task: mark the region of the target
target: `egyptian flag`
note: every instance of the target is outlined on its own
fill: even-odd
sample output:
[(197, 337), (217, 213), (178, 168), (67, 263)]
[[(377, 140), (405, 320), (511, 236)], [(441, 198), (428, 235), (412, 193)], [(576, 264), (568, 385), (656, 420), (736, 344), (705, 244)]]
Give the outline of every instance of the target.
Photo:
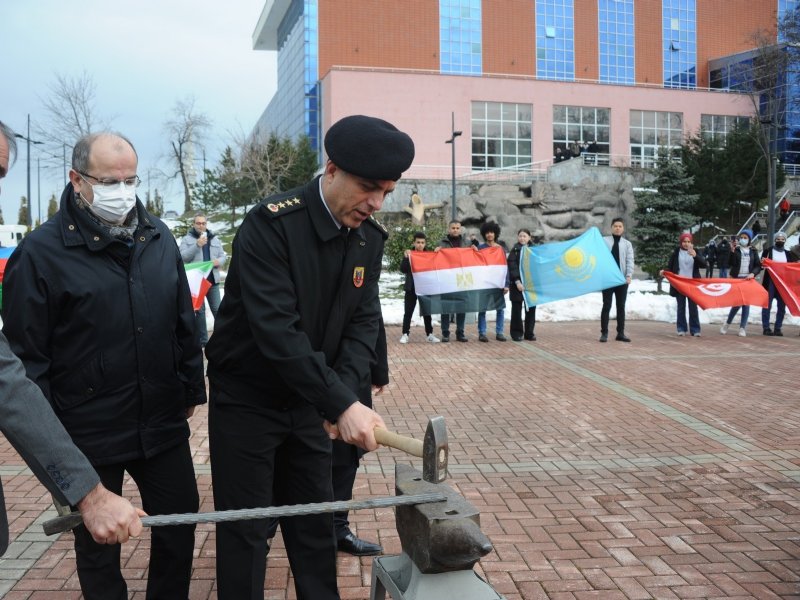
[(207, 278), (213, 267), (213, 261), (205, 261), (185, 264), (186, 273), (191, 293), (194, 311), (199, 311), (202, 307), (207, 292), (211, 285)]
[(3, 276), (7, 261), (15, 249), (16, 248), (10, 247), (0, 247), (0, 307), (2, 307), (2, 290)]
[(800, 263), (779, 263), (767, 258), (763, 258), (762, 265), (769, 270), (770, 277), (792, 316), (800, 316)]
[(422, 252), (412, 251), (409, 256), (416, 293), (420, 302), (420, 314), (425, 315), (491, 311), (505, 308), (504, 292), (507, 276), (507, 266), (505, 253), (502, 247), (496, 246), (479, 250), (475, 247), (442, 249), (436, 252)]
[(727, 279), (718, 278), (698, 279), (683, 277), (665, 270), (664, 275), (678, 292), (692, 300), (696, 304), (703, 309), (730, 307), (745, 305), (767, 307), (768, 303), (768, 294), (761, 284), (754, 279)]

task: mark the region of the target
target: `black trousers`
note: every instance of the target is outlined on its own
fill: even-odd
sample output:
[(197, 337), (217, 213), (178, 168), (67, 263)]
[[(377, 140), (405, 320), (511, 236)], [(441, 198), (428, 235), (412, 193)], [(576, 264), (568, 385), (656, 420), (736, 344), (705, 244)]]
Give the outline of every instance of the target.
[(601, 333), (607, 335), (608, 331), (609, 317), (611, 308), (612, 298), (614, 298), (616, 303), (617, 319), (617, 335), (625, 334), (625, 306), (628, 288), (628, 284), (622, 285), (607, 289), (602, 291), (603, 303), (601, 314)]
[[(199, 498), (188, 439), (179, 445), (151, 458), (95, 467), (104, 486), (114, 493), (121, 494), (124, 474), (126, 470), (138, 486), (144, 510), (150, 515), (198, 512)], [(157, 527), (151, 528), (151, 545), (146, 598), (150, 600), (188, 600), (195, 538), (195, 525)], [(120, 570), (120, 545), (102, 545), (95, 542), (84, 526), (74, 529), (77, 570), (83, 596), (87, 600), (127, 600), (128, 596), (126, 584)]]
[[(209, 436), (215, 510), (223, 510), (330, 501), (332, 497), (331, 468), (331, 443), (322, 426), (322, 419), (312, 405), (301, 403), (284, 410), (263, 407), (263, 398), (232, 398), (212, 382), (210, 387)], [(298, 600), (339, 600), (336, 573), (336, 545), (331, 514), (323, 514), (279, 519), (293, 576)], [(270, 519), (218, 523), (216, 533), (218, 600), (263, 600)]]
[(524, 304), (523, 300), (517, 301), (511, 300), (511, 311), (510, 334), (512, 338), (526, 337), (530, 338), (534, 333), (535, 323), (536, 306), (533, 306), (525, 311), (524, 324), (524, 331), (523, 328), (523, 319), (522, 315)]
[[(402, 333), (406, 334), (410, 334), (410, 327), (412, 316), (417, 304), (417, 297), (414, 291), (405, 291), (404, 302), (404, 313), (402, 327)], [(426, 335), (433, 333), (432, 321), (430, 315), (423, 315), (423, 319)]]
[[(361, 453), (357, 447), (335, 439), (332, 443), (332, 478), (333, 500), (338, 501), (347, 501), (352, 499), (352, 492), (359, 465)], [(350, 532), (348, 511), (341, 511), (333, 513), (334, 532), (337, 540), (346, 537)]]

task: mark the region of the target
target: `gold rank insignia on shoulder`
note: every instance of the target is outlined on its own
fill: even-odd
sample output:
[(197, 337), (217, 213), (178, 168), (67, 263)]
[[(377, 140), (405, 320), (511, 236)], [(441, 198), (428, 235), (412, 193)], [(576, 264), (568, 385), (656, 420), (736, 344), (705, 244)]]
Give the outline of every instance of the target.
[(304, 202), (300, 198), (294, 197), (295, 198), (285, 199), (278, 201), (265, 204), (265, 206), (269, 212), (276, 216), (290, 212), (294, 209), (299, 208), (304, 206)]
[(385, 232), (388, 233), (388, 229), (372, 215), (371, 214), (369, 218), (370, 218), (372, 222)]
[(363, 286), (364, 281), (365, 267), (361, 266), (354, 267), (353, 276), (353, 283), (356, 288), (359, 288)]

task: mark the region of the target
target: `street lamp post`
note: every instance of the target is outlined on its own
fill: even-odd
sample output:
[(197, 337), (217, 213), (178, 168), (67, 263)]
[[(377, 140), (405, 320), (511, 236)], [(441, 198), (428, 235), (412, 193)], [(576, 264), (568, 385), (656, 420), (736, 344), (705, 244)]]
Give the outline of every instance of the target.
[(28, 230), (32, 230), (32, 212), (31, 189), (31, 171), (30, 148), (30, 144), (42, 144), (45, 142), (33, 140), (30, 137), (30, 116), (28, 113), (27, 120), (27, 137), (18, 133), (14, 134), (16, 138), (22, 139), (27, 142), (27, 222)]
[(451, 115), (451, 137), (444, 143), (451, 144), (452, 156), (451, 160), (452, 170), (451, 180), (452, 184), (451, 207), (451, 221), (457, 221), (456, 188), (456, 173), (455, 150), (455, 138), (462, 135), (462, 131), (455, 131), (454, 115), (454, 111)]

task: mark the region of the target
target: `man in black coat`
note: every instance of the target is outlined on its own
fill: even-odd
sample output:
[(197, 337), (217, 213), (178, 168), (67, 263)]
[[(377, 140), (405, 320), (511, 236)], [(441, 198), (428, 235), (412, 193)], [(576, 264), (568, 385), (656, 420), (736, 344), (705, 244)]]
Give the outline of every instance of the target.
[[(384, 120), (358, 115), (344, 118), (331, 126), (324, 140), (328, 158), (322, 175), (299, 188), (263, 200), (246, 217), (235, 237), (224, 297), (206, 353), (209, 361), (210, 399), (209, 434), (215, 506), (218, 510), (326, 501), (332, 496), (330, 439), (340, 439), (368, 450), (375, 450), (374, 427), (384, 427), (382, 417), (359, 401), (359, 393), (370, 386), (370, 366), (375, 362), (381, 315), (378, 287), (386, 231), (372, 217), (414, 158), (412, 139)], [(336, 577), (336, 542), (331, 514), (281, 518), (281, 527), (299, 600), (339, 599)], [(268, 520), (220, 524), (217, 528), (217, 578), (219, 600), (263, 600)]]
[[(105, 488), (120, 494), (126, 471), (137, 484), (145, 511), (150, 514), (196, 512), (200, 506), (189, 443), (188, 417), (206, 400), (202, 358), (185, 270), (174, 237), (163, 223), (149, 214), (136, 196), (138, 159), (132, 144), (118, 133), (98, 133), (82, 137), (74, 146), (69, 183), (62, 194), (59, 212), (23, 240), (7, 264), (4, 282), (3, 315), (5, 335), (25, 366), (28, 376), (43, 390), (72, 439), (95, 467)], [(188, 598), (194, 547), (194, 525), (153, 528), (146, 596), (156, 598)], [(127, 600), (127, 588), (120, 570), (120, 547), (98, 545), (83, 526), (74, 530), (77, 570), (85, 600)]]
[[(4, 335), (0, 332), (0, 429), (40, 481), (62, 505), (77, 505), (86, 527), (98, 543), (116, 544), (126, 542), (130, 536), (138, 536), (142, 527), (137, 510), (126, 500), (106, 489), (92, 466), (72, 441), (39, 388), (26, 377), (23, 365), (12, 352)], [(14, 132), (0, 121), (0, 180), (5, 176), (16, 155)], [(0, 556), (6, 551), (9, 541), (8, 523), (2, 488), (0, 484)]]

